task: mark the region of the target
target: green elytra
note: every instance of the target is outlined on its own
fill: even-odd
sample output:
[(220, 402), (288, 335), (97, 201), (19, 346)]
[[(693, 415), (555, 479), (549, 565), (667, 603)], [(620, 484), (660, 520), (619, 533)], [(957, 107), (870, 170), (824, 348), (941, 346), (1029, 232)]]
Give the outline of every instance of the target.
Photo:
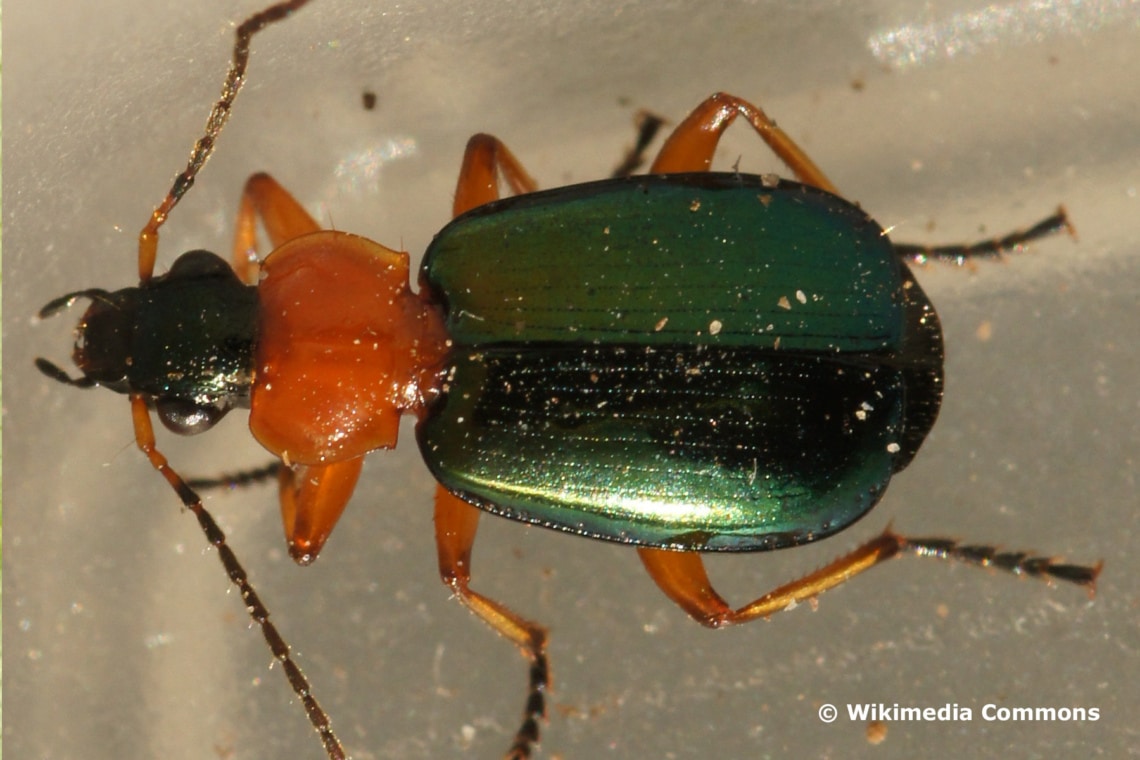
[(592, 537), (685, 550), (764, 550), (805, 543), (840, 531), (874, 507), (893, 473), (908, 463), (933, 423), (940, 399), (942, 347), (935, 313), (879, 225), (851, 203), (806, 185), (747, 175), (702, 173), (610, 180), (504, 199), (461, 216), (437, 234), (425, 257), (420, 280), (444, 306), (452, 350), (444, 397), (417, 428), (424, 459), (442, 485), (491, 512)]

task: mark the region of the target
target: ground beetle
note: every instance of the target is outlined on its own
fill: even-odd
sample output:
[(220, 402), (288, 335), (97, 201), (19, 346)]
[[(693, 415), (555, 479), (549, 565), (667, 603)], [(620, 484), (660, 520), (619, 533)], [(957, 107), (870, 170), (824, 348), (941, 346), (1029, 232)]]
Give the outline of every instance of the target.
[[(970, 246), (926, 247), (893, 244), (879, 224), (843, 197), (801, 149), (757, 107), (727, 94), (712, 95), (673, 131), (645, 176), (624, 176), (542, 192), (499, 139), (477, 134), (467, 145), (454, 202), (455, 219), (438, 233), (424, 258), (416, 293), (409, 288), (409, 255), (347, 233), (324, 230), (267, 174), (251, 176), (242, 197), (232, 264), (205, 250), (186, 253), (163, 275), (153, 276), (159, 229), (208, 158), (244, 77), (251, 37), (309, 1), (294, 0), (270, 7), (240, 25), (228, 78), (187, 167), (139, 235), (139, 286), (115, 291), (85, 289), (53, 300), (40, 313), (47, 317), (83, 297), (91, 302), (76, 331), (77, 379), (42, 358), (36, 364), (50, 377), (78, 387), (105, 386), (130, 396), (137, 445), (197, 517), (302, 702), (331, 759), (346, 756), (327, 718), (191, 482), (176, 474), (156, 447), (149, 410), (177, 434), (202, 433), (233, 407), (249, 407), (251, 432), (280, 462), (259, 474), (277, 473), (288, 547), (299, 564), (315, 560), (354, 489), (365, 453), (395, 446), (400, 414), (414, 414), (422, 457), (437, 479), (435, 522), (441, 576), (462, 603), (521, 649), (532, 663), (524, 720), (507, 755), (527, 758), (537, 741), (548, 682), (545, 629), (470, 588), (470, 557), (480, 510), (577, 534), (634, 545), (654, 581), (690, 615), (711, 628), (766, 617), (900, 553), (950, 558), (1083, 585), (1092, 593), (1099, 569), (941, 539), (908, 539), (889, 530), (831, 564), (734, 610), (715, 592), (705, 573), (700, 552), (769, 550), (812, 542), (844, 529), (876, 505), (891, 477), (910, 463), (937, 418), (942, 392), (943, 345), (939, 318), (905, 262), (990, 256), (1069, 226), (1062, 209), (1028, 230)], [(722, 132), (741, 116), (800, 180), (707, 171)], [(256, 230), (260, 220), (274, 251), (259, 262)], [(514, 196), (499, 199), (500, 177)]]

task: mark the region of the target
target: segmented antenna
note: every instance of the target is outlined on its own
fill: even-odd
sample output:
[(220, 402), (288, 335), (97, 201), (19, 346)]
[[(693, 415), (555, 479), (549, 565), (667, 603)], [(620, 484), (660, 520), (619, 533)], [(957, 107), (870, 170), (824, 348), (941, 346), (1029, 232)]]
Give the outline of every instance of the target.
[(269, 7), (247, 19), (237, 28), (231, 63), (224, 81), (221, 93), (208, 116), (204, 133), (195, 144), (184, 171), (177, 175), (170, 190), (139, 234), (139, 282), (145, 282), (152, 276), (157, 253), (158, 231), (171, 211), (193, 184), (198, 173), (212, 154), (218, 136), (229, 118), (233, 104), (243, 84), (249, 57), (249, 46), (254, 35), (268, 25), (283, 19), (307, 4), (310, 0), (289, 0)]

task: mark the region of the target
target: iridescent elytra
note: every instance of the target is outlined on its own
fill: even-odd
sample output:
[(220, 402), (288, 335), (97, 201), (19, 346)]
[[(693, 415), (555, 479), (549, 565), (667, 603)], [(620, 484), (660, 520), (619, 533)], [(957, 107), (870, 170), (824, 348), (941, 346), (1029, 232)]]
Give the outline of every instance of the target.
[[(953, 557), (1093, 585), (1097, 570), (886, 532), (825, 568), (734, 611), (714, 593), (704, 576), (699, 552), (763, 550), (806, 543), (845, 528), (874, 506), (890, 478), (915, 456), (938, 412), (943, 358), (938, 318), (906, 264), (908, 258), (968, 259), (1016, 247), (1068, 224), (1061, 211), (1022, 233), (972, 246), (933, 248), (891, 244), (879, 225), (843, 197), (803, 151), (756, 106), (733, 96), (715, 94), (676, 127), (647, 174), (540, 192), (524, 168), (497, 138), (478, 134), (468, 145), (455, 198), (455, 216), (428, 250), (416, 290), (410, 289), (408, 255), (344, 233), (324, 231), (276, 181), (260, 173), (246, 184), (232, 263), (199, 252), (181, 259), (164, 275), (153, 274), (159, 228), (205, 162), (220, 123), (140, 235), (138, 288), (77, 290), (44, 307), (46, 316), (82, 297), (93, 302), (84, 316), (76, 380), (44, 361), (42, 370), (73, 385), (101, 384), (130, 395), (138, 444), (203, 523), (215, 546), (225, 545), (194, 493), (157, 452), (148, 412), (182, 433), (204, 431), (232, 406), (250, 406), (253, 435), (281, 460), (282, 506), (291, 553), (302, 563), (314, 560), (354, 489), (364, 453), (394, 445), (398, 414), (415, 414), (424, 461), (437, 477), (436, 526), (442, 577), (463, 601), (533, 661), (525, 717), (509, 753), (526, 757), (536, 740), (547, 684), (544, 629), (469, 589), (469, 558), (479, 507), (517, 519), (634, 545), (656, 583), (692, 616), (713, 627), (744, 622), (804, 600), (899, 552)], [(790, 168), (797, 181), (707, 171), (719, 136), (740, 115)], [(306, 4), (293, 1), (256, 15), (239, 30), (239, 51), (262, 26)], [(331, 757), (344, 753), (314, 699), (308, 709)], [(264, 225), (274, 250), (259, 262), (251, 261), (257, 221)], [(293, 670), (294, 689), (307, 698), (310, 686)], [(265, 630), (279, 657), (287, 650), (274, 631)], [(236, 559), (221, 549), (231, 576), (240, 576)], [(498, 175), (515, 194), (499, 201)], [(492, 315), (487, 301), (510, 304)]]

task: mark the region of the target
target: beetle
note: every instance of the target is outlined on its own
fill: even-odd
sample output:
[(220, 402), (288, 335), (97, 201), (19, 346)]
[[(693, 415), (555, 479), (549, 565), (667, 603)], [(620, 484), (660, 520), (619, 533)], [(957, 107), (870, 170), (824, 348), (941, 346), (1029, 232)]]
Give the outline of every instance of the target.
[[(436, 234), (411, 290), (409, 255), (347, 233), (321, 229), (290, 194), (266, 173), (252, 176), (244, 187), (231, 262), (205, 250), (182, 254), (166, 274), (154, 275), (159, 230), (207, 160), (243, 81), (252, 35), (309, 2), (290, 0), (256, 14), (238, 28), (233, 65), (188, 165), (139, 234), (139, 285), (114, 291), (90, 288), (55, 298), (40, 313), (49, 317), (82, 298), (90, 301), (77, 330), (74, 378), (44, 359), (36, 363), (47, 376), (80, 388), (98, 385), (129, 395), (137, 445), (198, 518), (333, 758), (345, 754), (322, 708), (194, 487), (172, 468), (158, 449), (149, 413), (179, 435), (205, 432), (234, 407), (249, 408), (251, 433), (282, 463), (275, 468), (289, 552), (302, 565), (315, 561), (352, 494), (366, 453), (395, 446), (400, 415), (415, 415), (419, 448), (436, 480), (435, 523), (441, 577), (465, 606), (520, 648), (531, 662), (524, 718), (507, 755), (527, 758), (537, 742), (549, 680), (545, 629), (471, 588), (471, 556), (480, 512), (634, 546), (651, 577), (688, 614), (710, 628), (749, 622), (808, 599), (887, 559), (904, 553), (954, 559), (1094, 588), (1100, 565), (1082, 566), (943, 539), (905, 537), (888, 530), (822, 569), (733, 609), (707, 579), (700, 553), (765, 551), (811, 543), (851, 526), (877, 503), (892, 476), (910, 464), (937, 418), (942, 392), (944, 345), (937, 315), (906, 262), (985, 258), (1069, 227), (1063, 209), (1022, 232), (968, 246), (925, 247), (893, 243), (875, 220), (846, 200), (808, 156), (757, 106), (728, 94), (712, 95), (673, 130), (647, 173), (543, 191), (497, 137), (473, 136), (463, 157), (451, 222)], [(708, 170), (720, 136), (742, 117), (792, 171), (797, 181)], [(274, 250), (260, 260), (257, 224), (264, 226)], [(499, 198), (500, 177), (514, 195)]]

